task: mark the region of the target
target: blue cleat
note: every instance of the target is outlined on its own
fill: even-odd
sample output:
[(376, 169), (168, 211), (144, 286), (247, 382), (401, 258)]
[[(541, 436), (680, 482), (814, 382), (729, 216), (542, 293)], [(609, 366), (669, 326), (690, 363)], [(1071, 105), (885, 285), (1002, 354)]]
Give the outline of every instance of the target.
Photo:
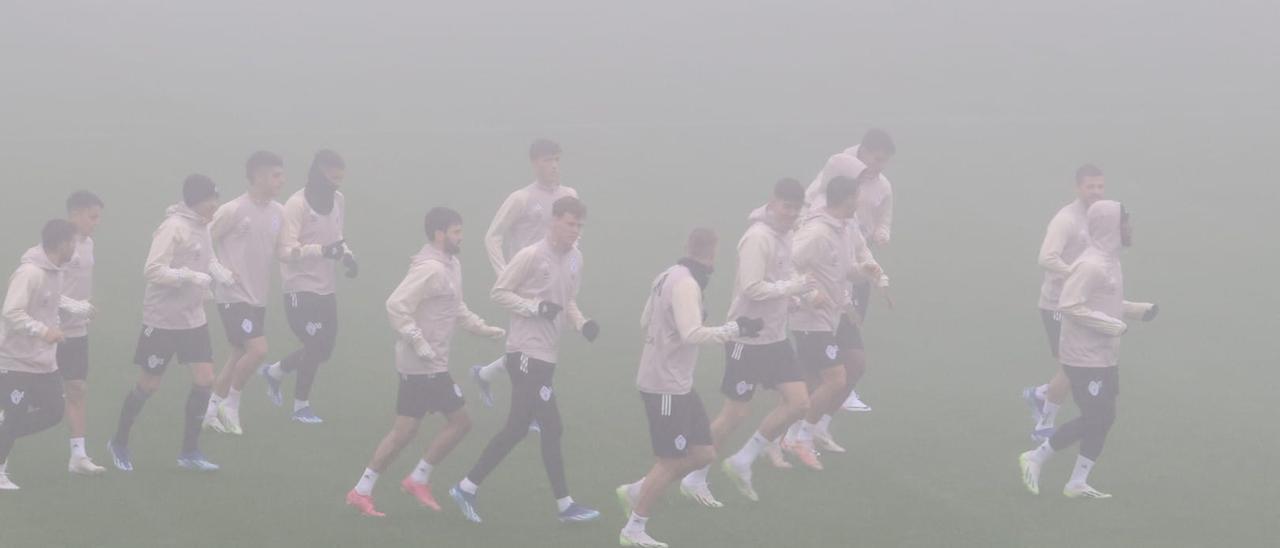
[(283, 407), (283, 397), (281, 389), (282, 380), (276, 379), (271, 376), (269, 372), (270, 364), (264, 364), (259, 368), (258, 372), (264, 379), (267, 384), (267, 395), (272, 404), (278, 407)]
[(490, 408), (494, 407), (494, 399), (490, 382), (483, 379), (481, 375), (482, 365), (476, 365), (471, 368), (470, 373), (472, 379), (476, 384), (479, 390), (481, 396), (481, 400), (484, 406)]
[(108, 444), (109, 451), (112, 456), (114, 465), (118, 470), (128, 472), (133, 470), (133, 466), (131, 462), (131, 454), (129, 450), (126, 446), (121, 446), (117, 445), (114, 439), (109, 439)]
[(219, 466), (209, 461), (199, 450), (188, 453), (185, 453), (179, 456), (177, 460), (178, 466), (185, 470), (197, 472), (214, 472), (220, 470)]
[(467, 493), (457, 486), (450, 489), (449, 494), (454, 501), (458, 506), (465, 519), (470, 522), (478, 524), (483, 521), (476, 510), (477, 495)]
[(1022, 392), (1022, 398), (1032, 412), (1033, 421), (1037, 424), (1043, 419), (1043, 407), (1045, 400), (1036, 394), (1036, 386), (1025, 388)]
[(1048, 427), (1044, 428), (1038, 428), (1034, 429), (1031, 435), (1032, 440), (1037, 443), (1043, 443), (1049, 440), (1056, 432), (1056, 427)]
[(600, 512), (580, 505), (574, 501), (565, 511), (559, 513), (558, 518), (561, 523), (579, 523), (593, 521), (600, 517)]
[(311, 407), (307, 406), (294, 412), (292, 418), (293, 421), (305, 424), (320, 424), (325, 422), (313, 412)]

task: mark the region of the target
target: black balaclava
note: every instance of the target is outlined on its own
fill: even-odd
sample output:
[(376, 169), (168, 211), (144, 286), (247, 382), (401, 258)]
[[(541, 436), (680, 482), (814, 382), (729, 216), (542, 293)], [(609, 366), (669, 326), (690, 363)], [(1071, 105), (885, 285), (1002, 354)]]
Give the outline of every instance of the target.
[(710, 281), (710, 277), (714, 270), (713, 268), (691, 258), (682, 258), (677, 263), (686, 267), (699, 285), (701, 289), (705, 291)]
[(324, 168), (330, 168), (334, 167), (345, 168), (345, 164), (342, 158), (335, 151), (324, 149), (317, 152), (311, 165), (304, 193), (309, 206), (317, 213), (327, 216), (334, 208), (334, 197), (337, 187), (324, 175)]

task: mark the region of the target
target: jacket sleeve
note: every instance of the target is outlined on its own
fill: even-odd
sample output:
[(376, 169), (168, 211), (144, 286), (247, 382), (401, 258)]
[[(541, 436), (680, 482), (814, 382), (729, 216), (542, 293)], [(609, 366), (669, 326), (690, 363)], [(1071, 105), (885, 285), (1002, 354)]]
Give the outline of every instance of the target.
[(503, 203), (495, 215), (487, 231), (484, 239), (486, 251), (495, 273), (500, 274), (507, 268), (507, 262), (504, 252), (504, 242), (507, 232), (517, 219), (525, 204), (524, 192), (517, 191), (511, 194)]
[(765, 280), (768, 263), (768, 244), (763, 237), (752, 235), (745, 238), (739, 247), (738, 268), (738, 282), (744, 296), (753, 301), (765, 301), (792, 296), (800, 290), (802, 285), (798, 279), (770, 282)]
[(174, 250), (180, 240), (179, 229), (177, 223), (163, 222), (154, 234), (150, 249), (144, 267), (144, 277), (147, 282), (163, 286), (178, 287), (186, 283), (187, 279), (181, 269), (176, 269), (171, 267), (174, 256)]
[(38, 269), (23, 266), (16, 270), (10, 281), (3, 305), (3, 317), (7, 326), (16, 331), (35, 337), (43, 337), (50, 327), (44, 323), (32, 317), (28, 312), (32, 296), (39, 288), (40, 281)]
[(491, 301), (515, 314), (525, 317), (535, 317), (538, 312), (538, 302), (532, 299), (527, 299), (516, 293), (522, 283), (531, 275), (534, 268), (535, 258), (533, 248), (527, 248), (517, 253), (512, 259), (499, 273), (497, 280), (490, 293)]
[(1127, 325), (1121, 320), (1087, 306), (1088, 297), (1096, 288), (1103, 278), (1103, 273), (1096, 267), (1088, 263), (1077, 263), (1066, 280), (1059, 302), (1061, 312), (1075, 322), (1087, 328), (1108, 336), (1121, 336), (1127, 329)]
[(1063, 275), (1069, 274), (1071, 270), (1071, 265), (1063, 260), (1062, 253), (1070, 236), (1070, 223), (1065, 217), (1058, 215), (1053, 218), (1048, 227), (1039, 253), (1038, 264), (1044, 270)]
[(733, 322), (717, 327), (708, 327), (703, 325), (702, 320), (701, 291), (694, 279), (683, 279), (674, 286), (672, 296), (673, 313), (677, 329), (683, 341), (689, 344), (721, 344), (740, 334), (737, 324)]
[(418, 307), (428, 294), (428, 286), (439, 272), (439, 268), (432, 268), (433, 262), (411, 268), (406, 276), (386, 301), (386, 310), (393, 332), (401, 339), (415, 347), (426, 343), (421, 330), (413, 316)]
[(1142, 319), (1154, 307), (1154, 303), (1124, 301), (1124, 314), (1126, 319)]
[(294, 197), (285, 204), (283, 216), (283, 221), (277, 244), (277, 256), (280, 261), (288, 263), (296, 262), (301, 259), (320, 257), (323, 253), (321, 244), (302, 244), (299, 240), (303, 221), (307, 212), (307, 206), (305, 200)]

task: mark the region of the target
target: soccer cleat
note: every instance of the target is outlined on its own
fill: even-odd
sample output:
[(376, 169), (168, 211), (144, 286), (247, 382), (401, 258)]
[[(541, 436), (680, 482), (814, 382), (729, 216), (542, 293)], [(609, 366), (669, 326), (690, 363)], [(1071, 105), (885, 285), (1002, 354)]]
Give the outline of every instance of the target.
[(744, 468), (734, 464), (732, 458), (723, 461), (722, 468), (724, 472), (734, 483), (741, 494), (749, 500), (753, 502), (759, 502), (759, 497), (752, 485), (752, 473), (749, 466)]
[(845, 448), (841, 446), (835, 441), (830, 433), (826, 431), (815, 430), (813, 433), (813, 442), (815, 447), (825, 452), (841, 454), (848, 452)]
[(449, 489), (449, 495), (457, 505), (466, 520), (478, 524), (483, 522), (476, 509), (477, 496), (474, 494), (467, 493), (457, 486)]
[(283, 397), (281, 389), (282, 381), (274, 378), (269, 374), (270, 364), (265, 364), (260, 367), (258, 372), (265, 380), (267, 387), (267, 395), (272, 404), (278, 407), (283, 407)]
[(217, 409), (217, 417), (218, 421), (225, 429), (224, 433), (235, 435), (243, 435), (243, 431), (240, 422), (238, 410), (225, 404), (220, 404)]
[(1043, 418), (1043, 411), (1044, 399), (1037, 394), (1037, 387), (1033, 386), (1025, 388), (1022, 392), (1022, 398), (1031, 410), (1034, 424), (1038, 425)]
[(19, 486), (12, 482), (7, 473), (0, 473), (0, 491), (14, 491), (21, 490)]
[(680, 490), (681, 494), (690, 499), (705, 507), (712, 508), (723, 508), (724, 504), (716, 499), (706, 483), (691, 486), (682, 482), (680, 486)]
[(356, 490), (352, 489), (346, 496), (345, 503), (354, 508), (363, 516), (368, 517), (385, 517), (384, 513), (378, 511), (375, 506), (372, 496), (361, 495)]
[(620, 546), (628, 547), (647, 548), (669, 548), (668, 544), (656, 540), (649, 536), (645, 531), (631, 532), (624, 528), (621, 532), (619, 538), (619, 542)]
[(1019, 461), (1023, 485), (1032, 495), (1039, 495), (1039, 490), (1038, 483), (1041, 470), (1041, 465), (1032, 458), (1033, 450), (1020, 454)]
[(202, 428), (206, 430), (212, 430), (219, 433), (230, 433), (226, 427), (222, 422), (218, 413), (215, 410), (215, 413), (210, 415), (205, 416), (202, 422)]
[(420, 484), (412, 480), (412, 477), (406, 477), (402, 481), (400, 485), (402, 492), (409, 494), (422, 506), (437, 512), (443, 511), (441, 507), (434, 497), (429, 484)]
[(775, 442), (769, 444), (764, 448), (764, 452), (769, 462), (774, 468), (781, 469), (792, 469), (793, 465), (785, 459), (782, 448), (779, 443)]
[(823, 471), (823, 466), (811, 444), (805, 442), (797, 441), (797, 442), (785, 445), (784, 450), (792, 455), (805, 467), (815, 471)]
[(867, 412), (871, 411), (870, 406), (862, 402), (855, 391), (851, 391), (850, 395), (843, 404), (842, 408), (847, 411), (854, 412)]
[(625, 484), (618, 487), (615, 491), (616, 496), (624, 516), (630, 516), (633, 510), (635, 501), (630, 496), (630, 484)]
[(94, 463), (88, 456), (83, 457), (72, 457), (68, 466), (68, 471), (73, 474), (92, 476), (102, 474), (107, 469)]
[(570, 504), (568, 508), (558, 514), (558, 520), (562, 523), (582, 523), (597, 520), (600, 516), (600, 512), (596, 510), (580, 505), (575, 502)]
[(539, 422), (535, 418), (530, 424), (529, 431), (533, 433), (541, 433), (541, 428)]
[(133, 466), (131, 462), (131, 453), (126, 446), (118, 446), (113, 439), (108, 441), (108, 447), (109, 451), (112, 456), (114, 465), (118, 470), (128, 472), (133, 470)]
[(308, 406), (294, 412), (292, 416), (293, 421), (305, 424), (320, 424), (324, 421), (313, 412), (310, 406)]
[(1063, 493), (1067, 498), (1076, 499), (1106, 499), (1113, 498), (1111, 494), (1101, 492), (1088, 485), (1083, 483), (1077, 484), (1068, 483), (1064, 488)]
[(1032, 442), (1043, 443), (1053, 437), (1056, 431), (1056, 427), (1048, 427), (1044, 428), (1038, 428), (1034, 429), (1031, 435)]
[(472, 379), (478, 387), (481, 396), (481, 400), (484, 406), (490, 408), (494, 407), (494, 400), (491, 383), (483, 379), (481, 375), (482, 365), (476, 365), (471, 367), (470, 374)]
[(179, 456), (177, 460), (178, 466), (185, 470), (197, 472), (214, 472), (220, 470), (219, 466), (209, 461), (199, 450), (188, 453), (185, 453)]

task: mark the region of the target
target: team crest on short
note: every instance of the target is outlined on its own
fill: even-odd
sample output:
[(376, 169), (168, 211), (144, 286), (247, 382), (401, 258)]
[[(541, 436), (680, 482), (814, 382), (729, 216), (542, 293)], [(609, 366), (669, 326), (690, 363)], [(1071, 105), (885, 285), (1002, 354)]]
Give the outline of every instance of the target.
[(143, 332), (145, 337), (151, 337), (154, 331), (155, 330), (151, 327), (146, 327)]
[(25, 392), (21, 390), (13, 390), (10, 395), (10, 399), (13, 405), (17, 405), (21, 402), (25, 395)]
[(1088, 388), (1088, 392), (1093, 396), (1098, 396), (1100, 392), (1102, 385), (1102, 380), (1094, 380), (1089, 383)]
[(150, 369), (155, 369), (163, 365), (165, 360), (156, 355), (152, 355), (147, 357), (147, 367)]
[(674, 440), (674, 447), (679, 451), (684, 451), (687, 445), (687, 440), (684, 435), (678, 435)]
[(254, 324), (252, 320), (246, 318), (242, 321), (241, 328), (244, 332), (244, 333), (249, 334), (253, 332), (254, 328)]
[(460, 398), (463, 397), (463, 392), (460, 386), (456, 384), (455, 383), (453, 387), (455, 395)]
[(837, 345), (828, 345), (825, 350), (826, 355), (829, 360), (837, 360), (839, 350)]
[(549, 402), (552, 396), (552, 389), (548, 386), (543, 386), (540, 390), (539, 394), (541, 399), (545, 402)]
[(305, 329), (309, 336), (316, 337), (317, 332), (324, 328), (322, 322), (308, 322), (305, 327)]
[(739, 396), (745, 395), (749, 392), (754, 389), (754, 385), (750, 383), (743, 381), (739, 381), (736, 386), (736, 391)]

